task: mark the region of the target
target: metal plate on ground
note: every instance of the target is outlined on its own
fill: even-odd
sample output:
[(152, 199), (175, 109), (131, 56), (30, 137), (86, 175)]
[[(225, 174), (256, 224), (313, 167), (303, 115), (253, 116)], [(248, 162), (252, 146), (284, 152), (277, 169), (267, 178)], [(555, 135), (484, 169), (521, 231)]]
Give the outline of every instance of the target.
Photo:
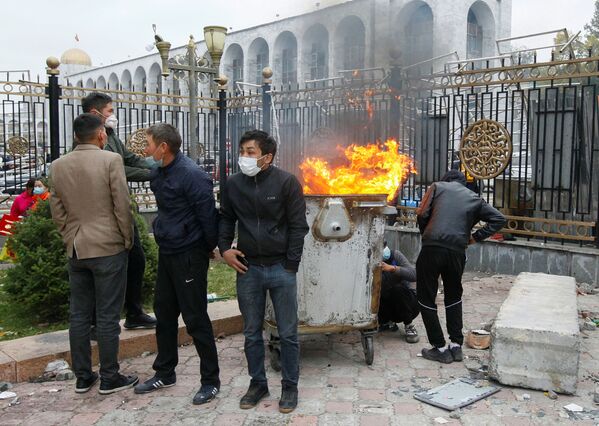
[(486, 381), (479, 381), (467, 378), (459, 378), (441, 386), (423, 392), (415, 393), (414, 398), (425, 403), (451, 411), (464, 407), (500, 391), (501, 388), (491, 385)]

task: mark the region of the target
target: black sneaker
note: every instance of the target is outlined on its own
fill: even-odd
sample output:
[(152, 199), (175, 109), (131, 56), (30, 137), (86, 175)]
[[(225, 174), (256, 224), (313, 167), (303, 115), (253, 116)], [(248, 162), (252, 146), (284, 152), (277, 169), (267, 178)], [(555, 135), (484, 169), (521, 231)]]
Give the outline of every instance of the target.
[(143, 313), (135, 317), (127, 317), (124, 324), (124, 328), (129, 330), (140, 329), (152, 329), (156, 327), (156, 319), (148, 314)]
[(279, 412), (286, 414), (294, 411), (297, 406), (298, 402), (298, 390), (296, 386), (290, 386), (288, 387), (284, 387), (282, 391), (281, 397), (279, 403)]
[(381, 324), (379, 326), (378, 331), (381, 332), (385, 331), (389, 331), (393, 332), (398, 331), (399, 328), (398, 325), (394, 322), (391, 321), (383, 324)]
[(136, 385), (139, 380), (137, 376), (133, 375), (129, 376), (125, 376), (121, 374), (118, 374), (116, 379), (110, 381), (103, 379), (101, 379), (99, 394), (106, 395), (130, 388)]
[(99, 377), (97, 373), (93, 372), (92, 371), (92, 375), (89, 379), (85, 379), (77, 378), (76, 383), (75, 392), (78, 393), (85, 393), (89, 391), (95, 384), (98, 381)]
[(443, 363), (448, 364), (453, 362), (453, 356), (449, 350), (440, 351), (438, 348), (434, 347), (430, 349), (422, 349), (421, 353), (424, 358), (429, 360), (436, 361)]
[(461, 346), (452, 346), (454, 347), (450, 347), (449, 350), (450, 351), (453, 358), (453, 361), (459, 362), (463, 361), (463, 357), (462, 348)]
[(245, 395), (241, 398), (240, 403), (240, 409), (249, 409), (255, 407), (259, 402), (263, 398), (269, 395), (269, 392), (267, 384), (255, 384), (251, 383)]
[(155, 391), (159, 389), (171, 387), (176, 384), (176, 378), (162, 379), (155, 376), (142, 383), (135, 386), (134, 393), (138, 394), (142, 394), (149, 393)]
[(411, 344), (419, 342), (419, 338), (417, 330), (413, 324), (408, 324), (410, 325), (405, 325), (405, 336), (406, 342)]
[(213, 400), (219, 392), (219, 388), (215, 386), (209, 385), (202, 385), (201, 387), (195, 395), (193, 399), (193, 405), (199, 405), (207, 403)]

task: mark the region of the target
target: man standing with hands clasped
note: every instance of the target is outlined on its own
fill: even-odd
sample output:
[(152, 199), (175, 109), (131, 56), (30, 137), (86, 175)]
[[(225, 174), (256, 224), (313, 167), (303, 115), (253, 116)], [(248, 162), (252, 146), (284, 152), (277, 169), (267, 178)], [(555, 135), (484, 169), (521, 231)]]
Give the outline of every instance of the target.
[[(306, 208), (301, 185), (294, 176), (272, 165), (277, 149), (276, 141), (264, 131), (254, 130), (245, 133), (240, 140), (239, 161), (241, 172), (229, 177), (222, 194), (219, 239), (219, 249), (226, 263), (237, 271), (237, 296), (244, 323), (245, 350), (251, 382), (247, 392), (240, 401), (240, 408), (248, 409), (257, 405), (259, 401), (269, 393), (264, 363), (265, 354), (262, 334), (267, 290), (273, 303), (279, 336), (281, 341), (282, 392), (279, 404), (280, 413), (289, 413), (296, 408), (298, 399), (299, 357), (296, 275), (302, 255), (304, 240), (309, 228), (306, 219)], [(238, 240), (237, 249), (232, 248), (236, 223), (238, 227)]]

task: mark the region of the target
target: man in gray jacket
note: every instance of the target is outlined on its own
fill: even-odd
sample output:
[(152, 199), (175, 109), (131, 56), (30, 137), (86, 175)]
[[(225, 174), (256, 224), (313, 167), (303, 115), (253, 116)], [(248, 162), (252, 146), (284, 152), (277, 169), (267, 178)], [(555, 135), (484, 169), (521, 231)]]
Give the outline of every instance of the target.
[[(115, 115), (111, 97), (104, 93), (92, 92), (82, 100), (82, 108), (85, 113), (93, 113), (101, 119), (105, 126), (108, 139), (104, 149), (118, 154), (122, 157), (127, 182), (142, 182), (149, 181), (151, 169), (145, 158), (130, 152), (119, 138), (116, 132), (118, 121)], [(127, 329), (156, 328), (156, 319), (145, 313), (142, 308), (142, 290), (145, 267), (145, 254), (141, 243), (137, 226), (134, 226), (134, 243), (128, 257), (127, 282), (125, 301), (125, 308), (126, 318), (124, 326)]]
[[(482, 241), (501, 229), (506, 221), (502, 214), (466, 187), (466, 177), (458, 170), (449, 170), (440, 182), (433, 183), (427, 191), (417, 211), (417, 219), (422, 239), (422, 248), (416, 263), (417, 279), (417, 295), (422, 317), (432, 349), (422, 349), (423, 358), (444, 363), (463, 360), (461, 346), (463, 342), (462, 327), (462, 278), (466, 257), (465, 251), (469, 244)], [(445, 348), (445, 339), (439, 322), (435, 300), (437, 295), (439, 275), (443, 280), (446, 320), (450, 341), (449, 347)], [(480, 221), (486, 222), (485, 226), (472, 233), (472, 229)]]

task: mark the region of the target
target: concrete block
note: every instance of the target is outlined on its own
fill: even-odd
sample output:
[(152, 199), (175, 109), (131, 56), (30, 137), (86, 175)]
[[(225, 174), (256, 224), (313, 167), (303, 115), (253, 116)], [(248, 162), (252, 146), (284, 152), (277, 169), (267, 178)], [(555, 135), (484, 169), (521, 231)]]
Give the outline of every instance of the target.
[(549, 273), (548, 262), (548, 255), (546, 250), (540, 249), (532, 249), (531, 258), (531, 267), (530, 272), (537, 273), (535, 272), (545, 273)]
[(514, 269), (512, 273), (516, 275), (522, 272), (529, 272), (531, 265), (531, 250), (526, 247), (513, 246), (514, 254)]
[(481, 264), (480, 268), (481, 272), (495, 273), (497, 265), (498, 244), (494, 243), (482, 243)]
[(579, 283), (596, 284), (595, 278), (596, 274), (597, 264), (597, 256), (577, 254), (576, 253), (572, 255), (571, 269), (572, 275)]
[(568, 276), (571, 275), (570, 271), (571, 257), (570, 253), (564, 253), (557, 251), (553, 251), (545, 250), (547, 259), (548, 269), (548, 274)]
[(466, 251), (467, 260), (466, 263), (466, 271), (480, 271), (481, 265), (482, 244), (473, 244), (468, 247)]
[(502, 246), (504, 245), (498, 247), (496, 273), (500, 274), (511, 275), (514, 273), (515, 255), (513, 247), (509, 246)]
[(501, 307), (493, 327), (489, 369), (490, 377), (506, 385), (542, 390), (551, 390), (561, 393), (572, 394), (576, 392), (580, 351), (580, 344), (575, 281), (573, 277), (550, 275), (538, 273), (520, 273), (517, 278), (507, 298)]

